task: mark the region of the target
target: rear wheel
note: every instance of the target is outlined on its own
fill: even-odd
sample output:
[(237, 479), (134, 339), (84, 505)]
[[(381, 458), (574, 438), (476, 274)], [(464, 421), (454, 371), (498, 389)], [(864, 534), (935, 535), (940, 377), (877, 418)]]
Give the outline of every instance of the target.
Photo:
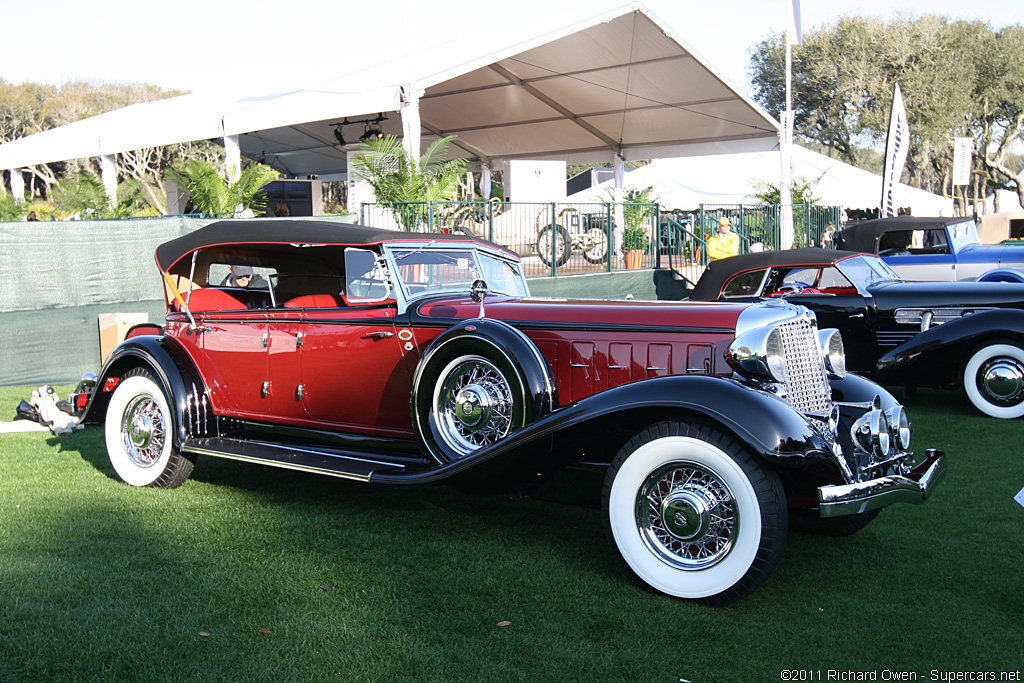
[(606, 262), (608, 254), (608, 241), (606, 232), (602, 229), (592, 228), (585, 233), (586, 247), (583, 252), (584, 259), (593, 264), (600, 264)]
[(623, 561), (638, 579), (652, 589), (677, 597), (691, 599), (712, 605), (726, 605), (747, 595), (766, 579), (778, 562), (787, 536), (788, 519), (784, 493), (777, 472), (761, 468), (741, 445), (719, 430), (697, 423), (670, 421), (657, 424), (638, 432), (619, 452), (607, 474), (604, 491), (604, 507), (609, 533)]
[(193, 461), (180, 454), (173, 446), (173, 417), (163, 390), (153, 374), (148, 369), (138, 368), (127, 373), (120, 381), (114, 391), (107, 409), (105, 420), (105, 440), (109, 458), (119, 478), (130, 485), (163, 488), (175, 488), (189, 478), (194, 466)]
[(1010, 419), (1021, 417), (1024, 413), (1024, 350), (1012, 343), (991, 343), (976, 350), (964, 366), (962, 382), (965, 393), (972, 404), (984, 414), (995, 418)]

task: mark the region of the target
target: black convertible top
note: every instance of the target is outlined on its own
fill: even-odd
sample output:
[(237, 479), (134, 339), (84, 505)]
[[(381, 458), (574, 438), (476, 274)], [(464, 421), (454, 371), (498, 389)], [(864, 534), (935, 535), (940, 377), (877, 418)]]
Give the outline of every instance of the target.
[(831, 265), (838, 261), (863, 252), (847, 251), (823, 248), (800, 248), (780, 251), (768, 251), (739, 255), (714, 261), (709, 264), (690, 294), (692, 300), (709, 301), (717, 300), (726, 282), (736, 274), (747, 271), (770, 267), (778, 267)]
[(896, 231), (943, 229), (948, 225), (966, 222), (974, 219), (967, 217), (929, 217), (897, 216), (859, 222), (840, 231), (837, 237), (837, 246), (844, 249), (877, 254), (879, 241), (885, 233)]
[(457, 234), (417, 233), (389, 230), (357, 225), (315, 220), (275, 220), (271, 217), (247, 220), (228, 220), (212, 223), (185, 235), (159, 245), (156, 251), (156, 262), (162, 271), (166, 271), (179, 259), (199, 248), (235, 244), (321, 244), (363, 246), (410, 239), (466, 241), (470, 240), (499, 248), (488, 241)]

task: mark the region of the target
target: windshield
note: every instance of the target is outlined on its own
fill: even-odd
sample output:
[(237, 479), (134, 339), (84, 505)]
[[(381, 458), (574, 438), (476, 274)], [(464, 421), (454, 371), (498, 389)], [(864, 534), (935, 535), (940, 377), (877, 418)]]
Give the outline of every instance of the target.
[(891, 281), (900, 281), (900, 277), (883, 261), (875, 255), (858, 255), (838, 261), (835, 266), (857, 287), (862, 290), (877, 283)]
[(511, 259), (506, 259), (468, 247), (436, 247), (429, 243), (421, 247), (396, 248), (391, 251), (397, 270), (398, 282), (409, 299), (431, 293), (459, 291), (468, 292), (475, 280), (482, 279), (487, 283), (490, 292), (517, 296), (528, 296), (528, 290), (518, 263)]
[(955, 224), (948, 226), (947, 231), (950, 237), (952, 247), (954, 251), (959, 251), (963, 246), (980, 244), (976, 223), (972, 220), (964, 222)]

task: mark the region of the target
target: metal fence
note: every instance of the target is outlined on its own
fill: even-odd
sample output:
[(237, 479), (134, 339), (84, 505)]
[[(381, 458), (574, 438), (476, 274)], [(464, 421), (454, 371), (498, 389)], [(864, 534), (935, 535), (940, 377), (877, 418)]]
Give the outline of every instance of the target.
[(787, 248), (811, 246), (832, 247), (835, 233), (841, 225), (843, 208), (808, 204), (792, 205), (794, 239), (791, 245), (781, 245), (781, 222), (784, 207), (777, 205), (702, 205), (695, 211), (661, 211), (659, 219), (661, 255), (671, 257), (675, 263), (707, 265), (708, 261), (706, 240), (716, 233), (718, 220), (724, 216), (730, 219), (733, 231), (740, 236), (740, 254), (754, 250), (775, 250)]
[[(491, 201), (487, 202), (425, 202), (382, 205), (366, 203), (361, 205), (360, 224), (390, 229), (464, 234), (489, 240), (521, 255), (526, 276), (547, 276), (656, 267), (680, 262), (703, 265), (707, 263), (706, 241), (717, 229), (717, 219), (728, 215), (741, 242), (741, 251), (780, 248), (780, 205), (703, 205), (692, 211), (662, 211), (656, 203), (527, 203)], [(793, 205), (794, 246), (829, 246), (841, 217), (841, 208), (812, 205)], [(627, 262), (626, 251), (641, 252)]]
[[(617, 206), (605, 203), (531, 203), (490, 201), (486, 202), (430, 202), (389, 205), (362, 204), (359, 222), (365, 225), (391, 229), (463, 234), (484, 239), (510, 249), (522, 257), (526, 276), (552, 276), (571, 273), (608, 272), (625, 269), (625, 264), (613, 245), (623, 238), (614, 232)], [(625, 222), (636, 226), (637, 232), (649, 238), (655, 229), (658, 210), (657, 204), (627, 204), (622, 207)], [(652, 265), (649, 253), (646, 266)]]

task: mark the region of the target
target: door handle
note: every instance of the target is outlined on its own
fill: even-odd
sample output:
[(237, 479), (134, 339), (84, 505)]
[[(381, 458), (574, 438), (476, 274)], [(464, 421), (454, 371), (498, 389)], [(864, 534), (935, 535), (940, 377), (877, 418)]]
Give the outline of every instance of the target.
[(390, 331), (378, 331), (376, 332), (367, 333), (363, 338), (374, 338), (379, 339), (390, 338), (394, 336), (394, 333)]

